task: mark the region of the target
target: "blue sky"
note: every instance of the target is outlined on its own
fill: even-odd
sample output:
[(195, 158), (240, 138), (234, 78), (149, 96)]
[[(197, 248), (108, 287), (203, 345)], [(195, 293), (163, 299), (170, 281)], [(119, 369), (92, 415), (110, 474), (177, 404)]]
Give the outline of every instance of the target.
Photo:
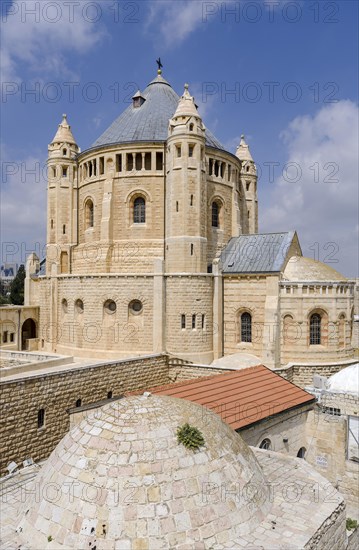
[(42, 2), (16, 0), (2, 2), (2, 111), (1, 134), (2, 168), (2, 261), (22, 260), (32, 248), (41, 253), (45, 241), (46, 183), (43, 176), (48, 144), (53, 138), (62, 113), (66, 113), (78, 143), (84, 151), (122, 111), (137, 88), (143, 89), (156, 74), (156, 58), (161, 55), (164, 76), (178, 93), (182, 92), (184, 83), (188, 82), (207, 126), (228, 149), (234, 152), (241, 134), (245, 134), (261, 175), (258, 183), (260, 230), (264, 232), (297, 229), (305, 255), (324, 261), (347, 276), (357, 276), (358, 206), (358, 3), (354, 1), (327, 2), (268, 0), (231, 2), (181, 1), (64, 1)]

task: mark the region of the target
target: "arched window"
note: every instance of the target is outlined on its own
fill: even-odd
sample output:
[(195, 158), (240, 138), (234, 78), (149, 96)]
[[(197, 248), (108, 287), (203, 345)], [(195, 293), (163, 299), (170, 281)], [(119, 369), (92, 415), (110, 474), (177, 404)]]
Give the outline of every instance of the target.
[(271, 443), (270, 439), (266, 438), (263, 440), (262, 440), (259, 446), (260, 449), (264, 449), (269, 450), (271, 449)]
[(213, 202), (212, 203), (212, 227), (218, 228), (219, 226), (219, 209), (220, 211), (219, 204), (215, 201)]
[(84, 304), (82, 300), (81, 299), (77, 299), (75, 302), (75, 311), (79, 314), (83, 314), (84, 312)]
[(141, 301), (135, 299), (130, 302), (128, 308), (129, 306), (129, 310), (133, 315), (137, 315), (141, 313), (143, 309), (143, 305)]
[(321, 316), (317, 313), (315, 313), (310, 316), (310, 345), (317, 345), (321, 344)]
[(252, 318), (250, 314), (251, 313), (245, 312), (241, 314), (240, 322), (241, 320), (240, 326), (240, 330), (241, 342), (252, 342)]
[(301, 447), (298, 452), (297, 455), (298, 458), (300, 458), (304, 459), (305, 457), (306, 449), (305, 447)]
[(117, 308), (117, 306), (115, 302), (113, 300), (109, 299), (105, 301), (104, 306), (104, 311), (108, 314), (110, 315), (115, 313)]
[(86, 228), (92, 228), (94, 225), (94, 207), (92, 199), (88, 199), (85, 204), (85, 218)]
[(133, 222), (136, 223), (145, 223), (146, 221), (146, 206), (145, 199), (142, 197), (137, 197), (134, 201)]
[(77, 407), (81, 407), (82, 403), (82, 402), (81, 398), (80, 398), (76, 400), (75, 406)]

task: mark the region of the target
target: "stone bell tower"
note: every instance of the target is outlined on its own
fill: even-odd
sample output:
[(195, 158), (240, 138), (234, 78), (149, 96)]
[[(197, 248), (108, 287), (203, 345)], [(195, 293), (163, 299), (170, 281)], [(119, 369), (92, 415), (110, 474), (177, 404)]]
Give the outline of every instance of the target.
[(240, 143), (236, 151), (236, 155), (241, 161), (240, 181), (241, 185), (241, 194), (244, 199), (243, 204), (244, 211), (242, 216), (243, 224), (243, 232), (252, 233), (258, 233), (258, 208), (257, 185), (257, 172), (256, 167), (250, 152), (249, 147), (245, 141), (244, 135), (242, 135)]
[(54, 138), (48, 148), (48, 192), (47, 215), (47, 274), (52, 273), (54, 264), (56, 273), (70, 273), (71, 246), (77, 244), (77, 162), (76, 158), (80, 150), (74, 138), (67, 120), (67, 116), (63, 114), (63, 119)]
[(185, 90), (179, 102), (177, 109), (169, 123), (167, 146), (166, 195), (166, 271), (174, 273), (178, 272), (197, 273), (207, 271), (207, 241), (206, 228), (207, 224), (205, 170), (205, 128), (194, 101), (188, 90), (188, 85), (185, 85)]

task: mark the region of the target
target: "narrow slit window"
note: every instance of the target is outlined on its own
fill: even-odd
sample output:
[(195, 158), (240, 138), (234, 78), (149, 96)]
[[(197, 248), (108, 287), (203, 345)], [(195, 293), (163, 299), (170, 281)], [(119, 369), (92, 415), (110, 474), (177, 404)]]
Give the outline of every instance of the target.
[(44, 410), (43, 408), (38, 411), (37, 421), (37, 425), (38, 429), (42, 428), (44, 426), (45, 420), (45, 408)]
[(130, 154), (127, 154), (127, 171), (132, 171), (133, 169), (133, 157), (132, 153), (128, 153)]
[(140, 153), (136, 153), (135, 162), (137, 172), (138, 171), (142, 170), (142, 154)]
[(186, 327), (186, 318), (185, 314), (182, 314), (181, 317), (181, 329), (185, 329)]
[(145, 170), (151, 170), (151, 163), (152, 165), (151, 158), (151, 153), (145, 153)]
[(104, 157), (100, 157), (99, 160), (99, 169), (100, 175), (103, 175), (104, 173)]
[(163, 170), (163, 153), (161, 152), (157, 152), (156, 155), (156, 170)]
[(116, 172), (122, 172), (122, 156), (121, 154), (117, 154), (116, 157)]
[(212, 227), (217, 228), (219, 228), (219, 216), (220, 208), (218, 202), (214, 201), (213, 203), (212, 201)]
[(192, 329), (195, 329), (196, 327), (196, 314), (193, 314), (192, 317)]

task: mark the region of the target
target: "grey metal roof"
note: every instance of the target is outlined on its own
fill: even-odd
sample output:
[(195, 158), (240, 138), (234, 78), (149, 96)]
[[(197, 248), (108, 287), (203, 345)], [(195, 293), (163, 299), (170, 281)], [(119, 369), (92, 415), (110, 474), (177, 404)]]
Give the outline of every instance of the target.
[[(168, 128), (169, 120), (177, 109), (179, 97), (166, 80), (161, 76), (157, 76), (147, 87), (141, 95), (147, 100), (140, 107), (134, 108), (131, 103), (127, 108), (93, 144), (92, 147), (96, 147), (111, 144), (135, 141), (166, 141), (168, 136)], [(210, 131), (206, 129), (206, 141), (207, 145), (220, 149), (225, 150), (224, 146), (216, 139)]]
[(294, 231), (283, 233), (255, 234), (243, 235), (232, 238), (223, 250), (221, 254), (221, 260), (224, 273), (257, 273), (280, 272), (284, 265), (289, 247), (293, 240), (295, 233)]

